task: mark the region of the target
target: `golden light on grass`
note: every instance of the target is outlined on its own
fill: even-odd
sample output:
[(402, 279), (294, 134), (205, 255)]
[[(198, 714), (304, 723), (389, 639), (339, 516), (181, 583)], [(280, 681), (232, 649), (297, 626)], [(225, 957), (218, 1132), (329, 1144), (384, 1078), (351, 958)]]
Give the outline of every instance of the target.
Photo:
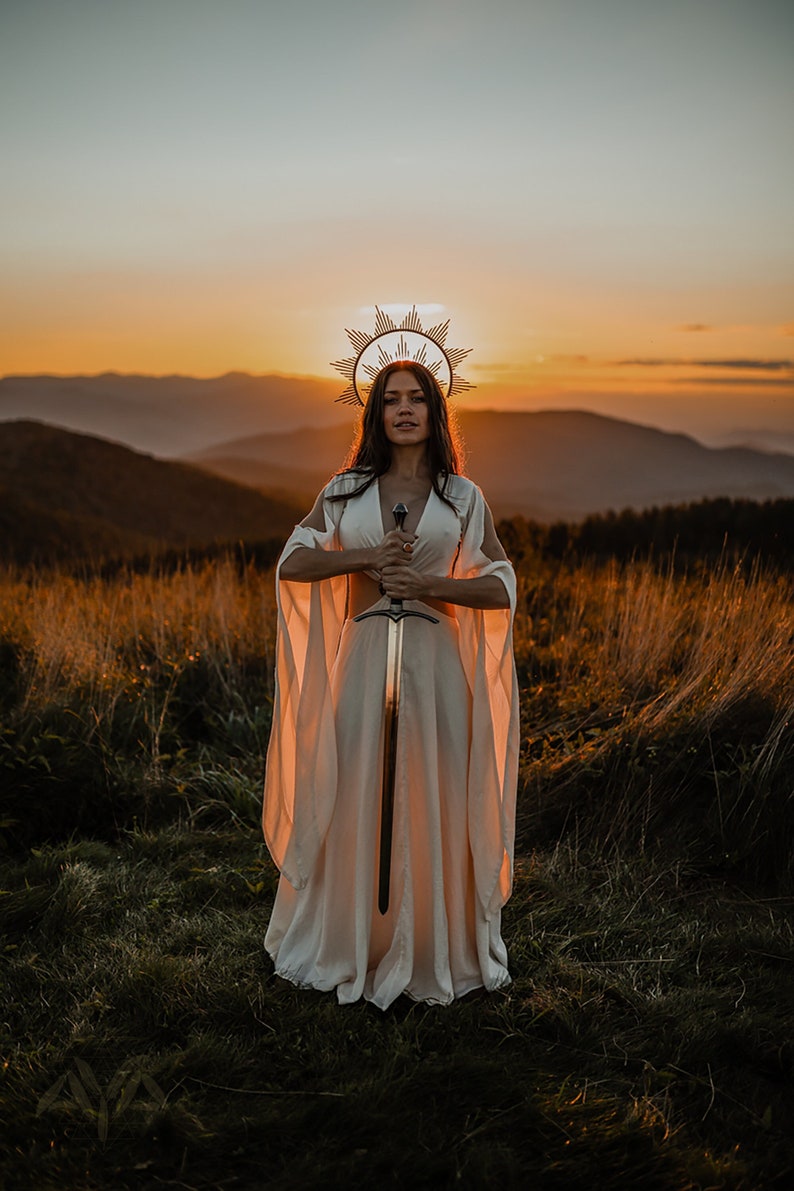
[(267, 662), (271, 656), (275, 621), (273, 585), (252, 568), (242, 571), (229, 559), (201, 568), (186, 567), (171, 575), (125, 573), (113, 580), (41, 574), (26, 577), (8, 572), (0, 582), (0, 638), (17, 642), (25, 660), (25, 704), (32, 710), (81, 694), (95, 724), (109, 716), (120, 697), (143, 697), (147, 676), (154, 667), (161, 677), (174, 676), (201, 661), (223, 674), (254, 656)]
[[(542, 616), (535, 614), (537, 578), (530, 572), (519, 573), (521, 597), (515, 632), (517, 665), (529, 683), (521, 702), (529, 769), (538, 745), (543, 764), (569, 766), (606, 751), (630, 723), (635, 733), (660, 737), (686, 723), (705, 733), (754, 701), (772, 716), (753, 760), (759, 774), (783, 748), (794, 712), (794, 618), (788, 581), (762, 571), (722, 568), (707, 576), (684, 577), (646, 563), (622, 566), (614, 562), (604, 567), (582, 566), (559, 574)], [(150, 700), (145, 715), (147, 731), (154, 733), (174, 689), (196, 669), (210, 673), (231, 692), (251, 662), (269, 678), (275, 628), (272, 578), (228, 559), (211, 565), (183, 568), (171, 575), (122, 573), (110, 580), (43, 573), (30, 575), (7, 572), (0, 583), (0, 638), (17, 643), (22, 662), (23, 706), (29, 711), (79, 703), (88, 734), (112, 722), (122, 704)], [(554, 709), (551, 719), (542, 710), (551, 698)], [(535, 673), (548, 675), (538, 683), (529, 680)], [(581, 708), (598, 709), (584, 717)]]

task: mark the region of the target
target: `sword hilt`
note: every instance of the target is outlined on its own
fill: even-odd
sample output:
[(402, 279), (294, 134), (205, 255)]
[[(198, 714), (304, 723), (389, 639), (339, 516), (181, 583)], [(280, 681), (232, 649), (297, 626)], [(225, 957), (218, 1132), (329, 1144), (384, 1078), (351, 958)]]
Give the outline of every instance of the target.
[[(401, 501), (396, 503), (392, 510), (396, 528), (398, 531), (402, 532), (408, 511), (407, 506)], [(398, 615), (402, 610), (403, 606), (402, 599), (397, 599), (392, 596), (390, 606), (390, 612), (394, 615)]]
[[(405, 618), (411, 616), (423, 618), (435, 623), (439, 623), (438, 618), (425, 613), (403, 610), (403, 600), (391, 597), (389, 609), (382, 609), (363, 613), (353, 618), (356, 622), (372, 616), (388, 616), (396, 623)], [(402, 532), (408, 510), (404, 502), (397, 502), (392, 510), (396, 528)]]

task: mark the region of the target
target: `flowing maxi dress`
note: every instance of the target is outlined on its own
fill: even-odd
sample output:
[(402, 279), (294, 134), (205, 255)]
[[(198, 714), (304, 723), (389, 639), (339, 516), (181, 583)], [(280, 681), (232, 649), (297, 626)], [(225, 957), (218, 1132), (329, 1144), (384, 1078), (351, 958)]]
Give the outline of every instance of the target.
[[(453, 509), (432, 491), (417, 526), (412, 565), (431, 573), (464, 578), (497, 574), (508, 592), (510, 609), (479, 610), (455, 606), (453, 617), (410, 599), (403, 606), (434, 614), (440, 623), (409, 617), (404, 622), (402, 686), (397, 750), (390, 904), (385, 916), (378, 911), (377, 896), (384, 701), (388, 620), (380, 616), (357, 622), (347, 617), (347, 576), (303, 584), (277, 578), (278, 616), (274, 713), (266, 770), (263, 827), (268, 846), (281, 874), (265, 944), (278, 974), (297, 985), (336, 992), (340, 1004), (364, 998), (385, 1010), (402, 992), (417, 1000), (446, 1004), (476, 988), (497, 989), (511, 982), (499, 922), (512, 882), (518, 739), (518, 699), (512, 647), (515, 577), (509, 561), (489, 559), (482, 551), (486, 507), (480, 490), (465, 477), (450, 476), (445, 490)], [(377, 546), (384, 536), (377, 480), (361, 495), (333, 503), (326, 497), (361, 487), (361, 473), (340, 473), (324, 489), (324, 532), (298, 525), (285, 546), (279, 564), (301, 545), (326, 550)], [(371, 606), (389, 607), (385, 596)]]

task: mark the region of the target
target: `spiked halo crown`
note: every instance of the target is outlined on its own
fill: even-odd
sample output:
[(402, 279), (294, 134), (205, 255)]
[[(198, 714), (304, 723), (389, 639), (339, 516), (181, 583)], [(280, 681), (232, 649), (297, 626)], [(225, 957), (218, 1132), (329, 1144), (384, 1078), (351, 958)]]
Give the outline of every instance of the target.
[(423, 365), (434, 375), (446, 397), (475, 387), (457, 374), (456, 369), (472, 350), (446, 347), (449, 319), (425, 331), (415, 305), (398, 325), (386, 312), (375, 306), (375, 329), (373, 334), (347, 329), (346, 333), (355, 351), (356, 355), (331, 363), (349, 383), (336, 401), (351, 405), (365, 406), (374, 380), (384, 367), (397, 362), (415, 362)]

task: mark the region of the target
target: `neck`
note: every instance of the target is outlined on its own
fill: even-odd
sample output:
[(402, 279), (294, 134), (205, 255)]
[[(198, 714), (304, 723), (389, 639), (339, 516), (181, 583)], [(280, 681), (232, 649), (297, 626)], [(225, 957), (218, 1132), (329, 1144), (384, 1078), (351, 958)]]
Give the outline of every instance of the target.
[(426, 444), (423, 443), (409, 446), (393, 446), (390, 466), (387, 473), (404, 480), (425, 479), (431, 478), (430, 473)]

